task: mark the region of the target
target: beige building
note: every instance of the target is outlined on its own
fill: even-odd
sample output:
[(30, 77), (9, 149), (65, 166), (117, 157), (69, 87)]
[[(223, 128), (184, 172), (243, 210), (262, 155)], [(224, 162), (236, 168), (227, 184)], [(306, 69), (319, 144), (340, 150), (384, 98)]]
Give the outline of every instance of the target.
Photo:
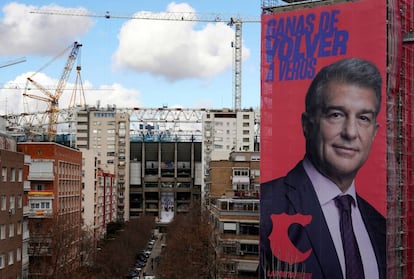
[[(252, 109), (236, 111), (225, 109), (220, 110), (211, 110), (203, 114), (202, 122), (203, 132), (202, 130), (203, 140), (203, 173), (207, 175), (210, 161), (228, 160), (229, 156), (232, 151), (258, 151), (259, 140), (258, 135), (258, 112)], [(205, 189), (205, 184), (203, 181), (202, 189), (203, 197), (208, 189)]]
[(82, 155), (82, 212), (83, 226), (85, 230), (89, 231), (93, 230), (94, 236), (98, 239), (103, 236), (105, 232), (104, 201), (104, 190), (103, 183), (100, 184), (99, 173), (98, 158), (95, 150), (81, 149)]
[[(106, 173), (114, 174), (116, 187), (111, 188), (113, 192), (111, 196), (113, 200), (109, 202), (114, 207), (108, 210), (115, 211), (114, 220), (125, 221), (129, 220), (129, 187), (125, 187), (129, 184), (129, 162), (128, 158), (129, 152), (129, 117), (128, 113), (119, 111), (114, 107), (100, 108), (102, 107), (90, 107), (77, 112), (76, 125), (76, 147), (83, 150), (94, 150), (98, 159), (97, 163), (102, 171)], [(85, 185), (85, 187), (92, 187), (92, 185)]]

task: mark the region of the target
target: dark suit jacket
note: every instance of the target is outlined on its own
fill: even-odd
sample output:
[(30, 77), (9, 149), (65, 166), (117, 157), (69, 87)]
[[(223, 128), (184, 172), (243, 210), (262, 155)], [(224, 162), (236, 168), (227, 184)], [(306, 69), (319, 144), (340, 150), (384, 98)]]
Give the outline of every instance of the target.
[[(331, 279), (343, 279), (341, 268), (331, 236), (315, 191), (301, 163), (289, 172), (287, 176), (261, 184), (260, 225), (260, 263), (259, 267), (260, 279), (275, 276), (274, 270), (297, 270), (305, 276), (295, 278), (310, 278), (305, 275), (312, 274), (311, 279), (318, 279), (322, 278)], [(272, 255), (269, 238), (273, 228), (271, 214), (281, 214), (283, 213), (291, 215), (298, 213), (312, 216), (312, 221), (307, 225), (303, 226), (295, 224), (290, 226), (288, 232), (291, 241), (302, 253), (312, 248), (312, 253), (304, 262), (288, 265)], [(386, 279), (386, 227), (385, 218), (363, 199), (357, 195), (359, 209), (371, 240), (375, 253), (381, 279)]]

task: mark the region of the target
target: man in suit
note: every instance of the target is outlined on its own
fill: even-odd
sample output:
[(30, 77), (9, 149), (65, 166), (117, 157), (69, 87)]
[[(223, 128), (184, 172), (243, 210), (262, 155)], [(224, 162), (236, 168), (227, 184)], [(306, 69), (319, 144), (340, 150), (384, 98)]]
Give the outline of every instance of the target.
[[(261, 184), (260, 265), (260, 278), (352, 279), (359, 278), (386, 279), (386, 231), (385, 218), (356, 193), (354, 180), (358, 171), (367, 159), (379, 125), (376, 119), (380, 109), (382, 80), (380, 73), (374, 64), (365, 60), (354, 58), (338, 61), (323, 68), (313, 80), (306, 95), (305, 111), (302, 115), (302, 127), (306, 142), (306, 155), (286, 176)], [(345, 195), (350, 202), (351, 224), (342, 225), (340, 210), (337, 199)], [(349, 227), (353, 228), (352, 237), (357, 240), (355, 245), (348, 244), (348, 236), (342, 235), (342, 231)], [(359, 272), (355, 275), (349, 275), (356, 259), (359, 259)], [(357, 246), (352, 257), (348, 257), (350, 246)]]

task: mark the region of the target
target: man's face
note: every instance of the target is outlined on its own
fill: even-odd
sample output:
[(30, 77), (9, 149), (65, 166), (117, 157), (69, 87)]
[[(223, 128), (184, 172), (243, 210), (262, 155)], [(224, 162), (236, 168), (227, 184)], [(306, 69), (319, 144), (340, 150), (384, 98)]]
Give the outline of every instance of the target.
[(376, 108), (376, 99), (375, 92), (371, 89), (359, 87), (359, 86), (331, 81), (328, 85), (326, 90), (322, 95), (322, 105), (314, 115), (303, 114), (303, 125), (304, 133), (309, 143), (307, 153), (311, 155), (311, 159), (319, 171), (339, 185), (343, 181), (351, 182), (359, 169), (363, 165), (367, 159), (378, 127), (375, 116)]

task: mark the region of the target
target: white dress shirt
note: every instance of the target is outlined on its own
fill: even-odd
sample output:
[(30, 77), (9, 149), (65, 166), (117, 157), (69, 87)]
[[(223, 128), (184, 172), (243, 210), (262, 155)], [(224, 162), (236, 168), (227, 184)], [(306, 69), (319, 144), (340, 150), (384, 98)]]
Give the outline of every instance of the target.
[(379, 274), (378, 267), (373, 247), (358, 207), (354, 182), (344, 194), (338, 186), (326, 177), (319, 173), (310, 161), (306, 157), (303, 162), (304, 168), (312, 183), (316, 193), (331, 235), (343, 273), (343, 277), (346, 278), (344, 253), (342, 244), (339, 220), (339, 212), (333, 199), (339, 195), (349, 194), (355, 199), (355, 205), (352, 206), (351, 215), (354, 231), (358, 244), (364, 269), (365, 279), (379, 279)]

